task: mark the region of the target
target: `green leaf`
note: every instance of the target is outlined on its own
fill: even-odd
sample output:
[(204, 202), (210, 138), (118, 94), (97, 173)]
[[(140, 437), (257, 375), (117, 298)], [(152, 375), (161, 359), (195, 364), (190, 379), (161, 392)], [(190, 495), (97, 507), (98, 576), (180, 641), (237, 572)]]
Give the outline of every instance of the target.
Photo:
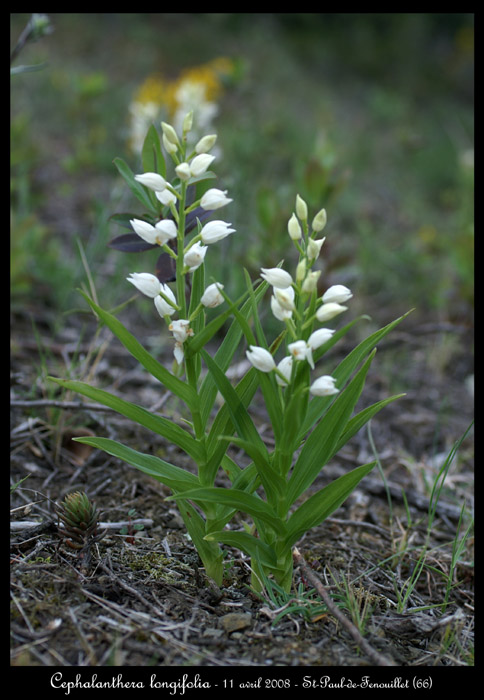
[(153, 123), (149, 128), (142, 147), (142, 162), (144, 172), (154, 172), (166, 177), (166, 164), (162, 153), (159, 135)]
[[(265, 522), (275, 529), (279, 533), (283, 534), (285, 530), (285, 525), (283, 520), (277, 516), (273, 509), (264, 501), (256, 496), (234, 488), (228, 489), (216, 487), (204, 487), (184, 492), (181, 497), (198, 502), (211, 502), (228, 506), (235, 508)], [(179, 500), (179, 496), (175, 495), (168, 498), (167, 500)]]
[(365, 476), (372, 470), (376, 463), (376, 461), (361, 466), (335, 480), (312, 496), (293, 513), (287, 523), (288, 532), (285, 542), (286, 547), (292, 547), (302, 535), (325, 520), (340, 506), (356, 487), (361, 480)]
[(206, 528), (206, 522), (189, 502), (185, 500), (180, 500), (178, 504), (178, 508), (190, 536), (205, 567), (207, 575), (215, 580), (218, 585), (222, 585), (223, 575), (223, 553), (217, 543), (205, 540)]
[(267, 449), (258, 431), (238, 394), (227, 378), (210, 355), (205, 350), (201, 350), (202, 356), (218, 388), (225, 400), (235, 428), (241, 438), (253, 444), (259, 451), (268, 462), (269, 458)]
[[(222, 435), (233, 434), (234, 428), (230, 415), (230, 409), (225, 402), (217, 413), (208, 436), (206, 447), (207, 453), (207, 462), (204, 467), (209, 475), (206, 480), (213, 482), (221, 460), (227, 448), (218, 438)], [(259, 385), (259, 373), (253, 366), (237, 384), (234, 389), (244, 407), (248, 407)], [(208, 373), (201, 390), (201, 400), (205, 406), (206, 395), (202, 392), (206, 383), (209, 379), (211, 383), (206, 387), (206, 391), (211, 393), (211, 385), (216, 390), (217, 386), (212, 375)], [(212, 358), (221, 369), (225, 371), (224, 362), (226, 358), (222, 356), (220, 362), (218, 360), (219, 352)], [(270, 350), (274, 352), (283, 338), (282, 333), (274, 342)], [(229, 333), (235, 327), (231, 326)]]
[[(102, 450), (111, 455), (118, 458), (145, 473), (153, 477), (177, 493), (181, 494), (185, 491), (196, 488), (199, 482), (196, 476), (155, 456), (141, 453), (108, 438), (82, 437), (74, 440)], [(222, 581), (223, 565), (223, 554), (216, 543), (206, 541), (204, 537), (206, 533), (205, 521), (190, 503), (181, 499), (178, 504), (179, 511), (183, 519), (188, 532), (202, 560), (208, 574), (221, 586)]]
[[(397, 325), (408, 316), (410, 311), (369, 336), (350, 352), (331, 374), (337, 381), (337, 386), (343, 386), (360, 363), (377, 344)], [(310, 401), (305, 422), (302, 427), (300, 435), (301, 441), (312, 427), (321, 417), (335, 399), (335, 395), (328, 397), (315, 397)], [(317, 350), (319, 351), (324, 350), (327, 344)], [(331, 343), (337, 334), (334, 334), (329, 343)], [(318, 356), (316, 351), (315, 360)]]
[[(233, 433), (234, 429), (228, 406), (225, 402), (220, 408), (212, 424), (206, 443), (207, 461), (203, 468), (205, 473), (204, 476), (207, 483), (213, 483), (216, 474), (227, 449), (228, 445), (218, 438), (222, 435), (228, 435)], [(251, 369), (236, 386), (235, 390), (239, 396), (241, 401), (246, 408), (249, 404), (257, 389), (258, 383), (255, 374), (256, 369)]]
[(117, 168), (119, 173), (124, 179), (132, 192), (152, 214), (157, 215), (158, 211), (154, 206), (144, 186), (142, 185), (134, 179), (134, 174), (124, 160), (120, 158), (115, 158), (113, 162)]
[(207, 324), (203, 329), (187, 342), (185, 344), (185, 357), (189, 358), (197, 353), (208, 343), (221, 327), (225, 321), (237, 311), (237, 307), (247, 294), (242, 295), (237, 302), (231, 302), (229, 298), (224, 294), (223, 290), (220, 290), (228, 302), (229, 306)]
[(48, 378), (69, 390), (79, 393), (112, 409), (179, 446), (198, 463), (205, 460), (205, 451), (202, 445), (185, 430), (171, 421), (155, 414), (135, 404), (126, 401), (106, 391), (93, 387), (86, 383), (72, 380), (63, 380), (52, 377)]
[(74, 438), (75, 441), (90, 445), (107, 453), (127, 463), (148, 475), (153, 477), (174, 491), (181, 492), (185, 490), (196, 488), (199, 483), (195, 475), (169, 463), (153, 455), (142, 453), (111, 439), (100, 437), (81, 437), (79, 438)]
[(249, 533), (242, 531), (221, 530), (208, 533), (205, 537), (206, 540), (220, 542), (236, 548), (246, 553), (253, 559), (259, 558), (262, 565), (273, 570), (283, 571), (283, 568), (278, 566), (274, 551), (271, 547)]
[(180, 398), (186, 405), (192, 409), (196, 408), (198, 403), (198, 396), (195, 390), (188, 384), (176, 377), (153, 357), (125, 327), (117, 318), (97, 305), (85, 292), (81, 291), (82, 295), (102, 322), (107, 326), (130, 353), (151, 375), (159, 381), (170, 391)]
[(217, 179), (217, 175), (212, 171), (207, 170), (203, 173), (199, 175), (191, 177), (187, 182), (187, 185), (191, 186), (207, 180), (212, 180)]
[[(214, 360), (223, 372), (227, 370), (239, 345), (242, 334), (242, 330), (238, 322), (235, 318), (229, 328), (220, 346), (214, 356)], [(217, 387), (211, 374), (208, 372), (200, 388), (200, 403), (203, 420), (205, 425), (212, 410), (217, 392)], [(246, 300), (239, 312), (245, 318), (249, 318), (251, 311), (251, 300)], [(263, 285), (259, 285), (255, 291), (256, 298), (261, 298), (268, 284), (264, 283)]]
[(348, 421), (363, 388), (368, 370), (376, 350), (374, 350), (360, 370), (346, 387), (337, 397), (323, 418), (306, 440), (301, 450), (288, 483), (288, 506), (292, 504), (312, 483), (333, 453), (340, 436), (346, 428)]
[(292, 463), (293, 455), (300, 443), (299, 436), (299, 430), (307, 411), (309, 396), (308, 388), (310, 383), (310, 368), (308, 362), (296, 364), (296, 375), (293, 382), (285, 389), (283, 421), (282, 432), (280, 440), (276, 443), (277, 447), (277, 451), (280, 455), (280, 461), (279, 472), (286, 476)]
[(233, 436), (221, 436), (221, 438), (231, 442), (237, 446), (241, 447), (251, 457), (256, 468), (267, 497), (268, 502), (275, 506), (284, 498), (285, 493), (286, 482), (272, 467), (269, 460), (250, 442)]
[(347, 425), (334, 449), (333, 453), (329, 458), (329, 459), (337, 453), (373, 416), (388, 404), (406, 395), (402, 393), (377, 402), (366, 408), (361, 411), (348, 421)]

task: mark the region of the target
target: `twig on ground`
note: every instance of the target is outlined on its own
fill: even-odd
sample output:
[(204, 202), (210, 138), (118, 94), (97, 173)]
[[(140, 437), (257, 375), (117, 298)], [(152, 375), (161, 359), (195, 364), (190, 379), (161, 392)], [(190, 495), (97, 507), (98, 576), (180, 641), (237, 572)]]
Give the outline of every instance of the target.
[[(147, 519), (139, 518), (139, 519), (111, 522), (101, 522), (97, 525), (102, 529), (119, 529), (131, 525), (142, 525), (150, 528), (153, 524), (153, 519)], [(51, 527), (54, 523), (54, 521), (40, 523), (33, 521), (14, 521), (10, 523), (10, 531), (20, 531), (27, 530), (34, 527), (39, 533)]]
[(357, 643), (359, 647), (368, 657), (373, 662), (379, 666), (395, 666), (397, 665), (393, 660), (388, 658), (373, 648), (364, 638), (358, 630), (343, 614), (335, 604), (327, 591), (317, 576), (309, 567), (296, 547), (293, 551), (293, 556), (296, 563), (301, 569), (304, 576), (314, 587), (326, 605), (329, 611), (342, 625), (351, 635)]
[(99, 404), (93, 404), (80, 401), (67, 401), (44, 399), (40, 399), (36, 400), (11, 400), (11, 406), (14, 407), (30, 408), (37, 407), (50, 407), (66, 409), (82, 409), (92, 411), (99, 411), (112, 412), (115, 410)]

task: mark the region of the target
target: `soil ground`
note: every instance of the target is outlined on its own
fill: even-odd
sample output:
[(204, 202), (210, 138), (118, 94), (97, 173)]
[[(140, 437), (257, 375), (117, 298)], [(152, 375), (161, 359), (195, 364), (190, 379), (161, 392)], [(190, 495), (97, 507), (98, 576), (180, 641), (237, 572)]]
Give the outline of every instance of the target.
[[(286, 599), (259, 598), (250, 591), (249, 560), (228, 547), (226, 577), (220, 590), (208, 580), (173, 504), (164, 500), (169, 491), (155, 480), (98, 451), (74, 452), (70, 437), (81, 429), (112, 437), (139, 449), (154, 452), (190, 470), (192, 466), (174, 447), (141, 432), (117, 414), (91, 406), (67, 409), (65, 401), (80, 402), (77, 396), (45, 395), (46, 383), (40, 380), (38, 342), (33, 341), (28, 320), (14, 311), (12, 340), (11, 421), (12, 484), (28, 476), (11, 495), (11, 662), (13, 666), (66, 667), (303, 667), (367, 667), (372, 663), (343, 626), (329, 613), (296, 567), (294, 592)], [(407, 360), (397, 379), (407, 392), (406, 398), (391, 404), (371, 422), (371, 436), (386, 480), (374, 469), (337, 513), (298, 542), (298, 549), (350, 621), (356, 622), (370, 646), (398, 666), (468, 666), (473, 664), (474, 626), (472, 532), (453, 566), (451, 544), (465, 535), (459, 521), (462, 504), (473, 510), (473, 447), (470, 435), (463, 441), (440, 496), (422, 571), (405, 604), (401, 601), (426, 541), (430, 489), (454, 442), (464, 434), (472, 419), (470, 328), (408, 321), (382, 344), (363, 395), (368, 405), (394, 392), (389, 376), (380, 371), (404, 344)], [(126, 398), (169, 415), (171, 408), (160, 399), (159, 389), (107, 331), (97, 342), (103, 349), (89, 369), (91, 378)], [(54, 507), (69, 491), (85, 490), (99, 510), (104, 536), (90, 547), (89, 557), (69, 548), (58, 535)], [(50, 348), (50, 362), (68, 365), (75, 351), (89, 363), (90, 342), (78, 347), (79, 330), (74, 322), (52, 341), (49, 323), (38, 323), (40, 341)], [(317, 487), (374, 456), (368, 433), (363, 429), (322, 472)], [(432, 348), (442, 348), (450, 338), (456, 339), (446, 365), (432, 363)], [(256, 409), (253, 416), (270, 445), (263, 409)], [(57, 399), (65, 404), (61, 411), (54, 405)], [(29, 402), (47, 400), (47, 406)]]

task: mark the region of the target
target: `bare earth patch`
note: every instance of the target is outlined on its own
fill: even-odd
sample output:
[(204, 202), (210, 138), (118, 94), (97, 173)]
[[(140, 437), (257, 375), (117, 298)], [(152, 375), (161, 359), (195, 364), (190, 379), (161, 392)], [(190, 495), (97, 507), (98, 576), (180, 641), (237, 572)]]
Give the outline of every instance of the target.
[[(11, 666), (64, 667), (113, 667), (164, 667), (167, 673), (176, 667), (241, 668), (257, 681), (257, 669), (279, 667), (309, 668), (320, 667), (369, 667), (375, 662), (325, 606), (300, 566), (296, 568), (294, 589), (290, 597), (258, 597), (250, 590), (250, 561), (241, 553), (226, 547), (226, 577), (220, 589), (207, 578), (173, 504), (164, 500), (170, 492), (161, 484), (99, 451), (73, 453), (72, 431), (89, 430), (161, 456), (190, 470), (192, 466), (174, 447), (141, 432), (115, 413), (80, 404), (79, 397), (59, 395), (39, 377), (37, 352), (22, 318), (17, 318), (12, 340), (11, 484), (26, 478), (11, 495)], [(297, 545), (304, 561), (345, 616), (379, 657), (402, 667), (473, 666), (474, 629), (473, 536), (467, 537), (457, 563), (451, 558), (463, 502), (473, 508), (472, 439), (464, 441), (441, 494), (418, 582), (402, 602), (426, 542), (430, 488), (444, 457), (472, 420), (472, 400), (464, 381), (472, 371), (464, 333), (459, 336), (461, 345), (451, 358), (454, 377), (429, 366), (427, 349), (452, 329), (417, 333), (405, 328), (405, 334), (413, 333), (412, 360), (398, 382), (409, 387), (406, 399), (389, 405), (373, 423), (371, 435), (386, 478), (384, 482), (376, 469), (330, 519), (304, 537)], [(106, 345), (90, 367), (97, 381), (133, 401), (174, 417), (177, 409), (108, 335)], [(58, 534), (54, 507), (66, 494), (83, 489), (99, 508), (103, 537), (81, 552), (70, 549)], [(374, 456), (370, 439), (364, 430), (322, 471), (317, 487)], [(48, 341), (52, 375), (72, 357), (73, 340)], [(376, 369), (368, 381), (364, 399), (370, 404), (388, 394), (388, 378)], [(253, 414), (270, 446), (262, 409)], [(379, 350), (379, 361), (390, 356), (395, 337)]]

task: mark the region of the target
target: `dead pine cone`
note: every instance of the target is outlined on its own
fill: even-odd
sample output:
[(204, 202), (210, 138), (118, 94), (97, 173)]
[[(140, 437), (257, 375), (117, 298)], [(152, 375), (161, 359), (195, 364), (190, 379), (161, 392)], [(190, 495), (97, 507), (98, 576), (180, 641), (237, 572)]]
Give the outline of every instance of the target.
[(77, 550), (83, 549), (89, 544), (91, 539), (95, 537), (98, 523), (98, 512), (94, 504), (89, 499), (85, 493), (77, 491), (69, 494), (65, 497), (63, 502), (56, 506), (56, 510), (59, 520), (59, 524), (58, 528), (59, 534), (70, 548)]

